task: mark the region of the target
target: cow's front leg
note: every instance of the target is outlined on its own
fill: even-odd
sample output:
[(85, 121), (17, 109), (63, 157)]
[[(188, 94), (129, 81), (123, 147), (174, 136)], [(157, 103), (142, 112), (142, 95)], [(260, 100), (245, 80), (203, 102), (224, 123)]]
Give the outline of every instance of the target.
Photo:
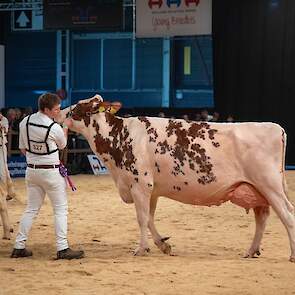
[(158, 197), (151, 197), (150, 204), (150, 216), (148, 224), (149, 229), (152, 235), (154, 242), (157, 246), (164, 254), (168, 254), (169, 256), (171, 253), (171, 246), (165, 241), (169, 239), (169, 237), (162, 237), (158, 232), (155, 226), (154, 221), (154, 216), (157, 204)]
[[(7, 195), (6, 200), (10, 200), (16, 197), (16, 193), (15, 192), (13, 183), (10, 177), (9, 175), (6, 182), (7, 186)], [(9, 172), (7, 168), (7, 170), (8, 176), (9, 174)]]
[(150, 194), (141, 190), (141, 189), (137, 188), (133, 188), (132, 193), (135, 205), (138, 223), (140, 228), (140, 240), (139, 247), (137, 247), (134, 251), (134, 255), (137, 256), (142, 256), (147, 254), (150, 250), (148, 244), (148, 230), (149, 212)]
[(7, 205), (4, 193), (0, 186), (0, 213), (2, 221), (4, 234), (3, 235), (3, 239), (10, 239), (10, 234), (11, 230), (9, 222)]
[(253, 209), (255, 214), (256, 229), (255, 232), (254, 238), (250, 248), (247, 252), (244, 257), (247, 258), (252, 258), (256, 255), (260, 256), (260, 246), (263, 235), (265, 229), (266, 221), (270, 213), (269, 207), (257, 207)]

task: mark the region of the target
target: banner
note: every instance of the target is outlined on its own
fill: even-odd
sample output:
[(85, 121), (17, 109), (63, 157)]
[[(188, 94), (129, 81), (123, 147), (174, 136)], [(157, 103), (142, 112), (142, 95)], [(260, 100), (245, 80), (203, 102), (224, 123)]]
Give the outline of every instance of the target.
[(196, 35), (207, 35), (212, 33), (212, 0), (138, 0), (136, 3), (136, 37), (164, 37), (173, 36)]
[(118, 31), (122, 30), (123, 18), (123, 4), (122, 0), (50, 0), (43, 0), (44, 28), (47, 29), (80, 29), (100, 31)]
[(13, 157), (9, 157), (7, 163), (10, 174), (10, 175), (12, 178), (19, 177), (25, 177), (26, 168), (27, 166), (26, 162), (26, 158), (23, 156), (11, 156)]
[(105, 166), (102, 160), (101, 160), (95, 155), (87, 155), (90, 165), (95, 176), (96, 175), (109, 174), (108, 170)]

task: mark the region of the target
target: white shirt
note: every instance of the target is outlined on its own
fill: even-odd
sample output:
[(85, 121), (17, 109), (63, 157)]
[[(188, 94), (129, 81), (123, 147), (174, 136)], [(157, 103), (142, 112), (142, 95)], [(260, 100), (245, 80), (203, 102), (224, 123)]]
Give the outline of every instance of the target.
[[(0, 120), (0, 127), (4, 127), (5, 128), (4, 133), (5, 137), (4, 135), (4, 144), (8, 143), (7, 142), (6, 134), (7, 134), (9, 127), (9, 123), (7, 118), (2, 115), (2, 118)], [(0, 131), (0, 145), (2, 145), (2, 135)]]
[[(67, 140), (62, 129), (60, 125), (56, 123), (51, 127), (47, 141), (50, 151), (57, 149), (62, 149), (66, 146)], [(40, 155), (32, 153), (28, 151), (26, 153), (26, 159), (28, 164), (44, 165), (59, 164), (59, 155), (58, 151), (47, 155)], [(19, 140), (19, 149), (29, 149), (29, 145), (28, 140), (26, 123), (27, 125), (28, 115), (20, 122), (19, 131), (20, 129)], [(49, 127), (54, 121), (46, 115), (39, 111), (39, 112), (32, 114), (29, 120), (30, 124), (31, 123), (48, 126)], [(43, 128), (29, 125), (29, 134), (30, 140), (39, 141), (44, 141), (46, 134), (48, 129)], [(32, 148), (32, 142), (31, 145)]]

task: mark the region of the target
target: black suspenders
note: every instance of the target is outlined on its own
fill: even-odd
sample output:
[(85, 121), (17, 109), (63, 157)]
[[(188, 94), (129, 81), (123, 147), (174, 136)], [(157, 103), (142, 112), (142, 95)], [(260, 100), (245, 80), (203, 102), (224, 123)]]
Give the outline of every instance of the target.
[[(27, 139), (28, 145), (28, 149), (25, 150), (28, 151), (28, 152), (39, 155), (49, 155), (59, 150), (57, 148), (51, 151), (50, 152), (49, 146), (47, 141), (48, 139), (49, 133), (51, 129), (51, 127), (57, 122), (52, 122), (49, 126), (38, 124), (33, 123), (29, 122), (31, 115), (29, 115), (29, 116), (26, 123)], [(41, 128), (47, 129), (46, 135), (44, 141), (38, 141), (30, 140), (29, 133), (29, 125)], [(37, 143), (41, 143), (46, 145), (47, 152), (44, 153), (40, 152), (40, 153), (32, 151), (31, 146), (31, 142)]]

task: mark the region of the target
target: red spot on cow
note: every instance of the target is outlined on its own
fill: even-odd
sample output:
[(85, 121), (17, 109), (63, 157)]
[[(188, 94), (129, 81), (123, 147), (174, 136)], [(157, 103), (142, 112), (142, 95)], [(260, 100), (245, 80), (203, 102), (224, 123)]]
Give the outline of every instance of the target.
[(135, 166), (136, 162), (136, 159), (133, 152), (132, 143), (133, 139), (130, 136), (127, 127), (123, 123), (123, 119), (115, 117), (115, 116), (109, 113), (104, 113), (106, 123), (111, 127), (108, 137), (103, 137), (100, 132), (99, 128), (99, 124), (94, 120), (93, 126), (94, 126), (96, 130), (96, 134), (94, 138), (95, 143), (97, 152), (101, 155), (105, 154), (109, 154), (113, 159), (115, 161), (115, 165), (120, 168), (125, 170), (130, 171), (135, 175), (139, 174)]
[(141, 116), (137, 118), (139, 119), (138, 120), (143, 123), (144, 123), (147, 131), (147, 133), (149, 136), (149, 142), (156, 142), (156, 141), (158, 137), (158, 136), (157, 132), (155, 128), (151, 127), (151, 123), (148, 119), (147, 117)]
[[(197, 175), (200, 173), (204, 175), (198, 176), (198, 182), (202, 184), (207, 184), (216, 181), (216, 177), (213, 172), (213, 166), (210, 161), (210, 157), (206, 155), (206, 150), (202, 148), (200, 144), (196, 144), (196, 139), (206, 140), (206, 135), (211, 141), (214, 147), (218, 147), (220, 144), (213, 142), (214, 136), (218, 131), (214, 129), (211, 129), (209, 124), (205, 123), (191, 123), (191, 125), (188, 129), (183, 126), (182, 122), (177, 121), (173, 120), (169, 120), (168, 125), (166, 128), (168, 138), (175, 134), (176, 138), (175, 146), (167, 146), (166, 142), (158, 143), (158, 144), (165, 152), (170, 151), (170, 155), (175, 159), (174, 164), (174, 171), (171, 173), (176, 176), (179, 174), (185, 175), (182, 168), (187, 161), (189, 162), (189, 166), (191, 170), (195, 171)], [(196, 168), (195, 164), (197, 164), (199, 168), (197, 171)]]

